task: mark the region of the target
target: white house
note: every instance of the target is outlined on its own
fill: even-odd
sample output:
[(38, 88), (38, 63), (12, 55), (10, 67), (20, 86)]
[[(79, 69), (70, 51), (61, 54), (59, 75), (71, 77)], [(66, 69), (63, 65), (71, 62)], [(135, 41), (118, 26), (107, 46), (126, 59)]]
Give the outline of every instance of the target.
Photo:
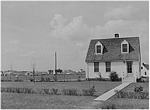
[(91, 40), (88, 50), (86, 58), (87, 67), (86, 78), (95, 78), (99, 77), (99, 75), (104, 78), (109, 78), (110, 72), (113, 71), (117, 72), (118, 76), (122, 78), (124, 82), (125, 81), (136, 82), (136, 78), (142, 77), (141, 76), (141, 63), (140, 44), (139, 37), (127, 37), (121, 38), (120, 39), (119, 34), (115, 34), (115, 36), (114, 38), (104, 39), (95, 39)]
[(142, 63), (141, 72), (141, 76), (148, 77), (149, 77), (149, 64), (146, 64)]

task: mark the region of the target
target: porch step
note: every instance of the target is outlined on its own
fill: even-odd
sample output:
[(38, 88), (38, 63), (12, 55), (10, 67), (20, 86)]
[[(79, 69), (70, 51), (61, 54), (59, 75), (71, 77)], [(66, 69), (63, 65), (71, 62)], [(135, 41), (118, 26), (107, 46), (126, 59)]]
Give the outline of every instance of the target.
[(133, 77), (133, 74), (129, 73), (128, 73), (126, 77)]
[(126, 83), (122, 83), (122, 84), (118, 86), (113, 89), (112, 89), (109, 91), (100, 96), (93, 100), (98, 101), (105, 101), (109, 99), (111, 97), (116, 94), (115, 90), (121, 91), (119, 90), (121, 90), (130, 84), (132, 82), (128, 82)]

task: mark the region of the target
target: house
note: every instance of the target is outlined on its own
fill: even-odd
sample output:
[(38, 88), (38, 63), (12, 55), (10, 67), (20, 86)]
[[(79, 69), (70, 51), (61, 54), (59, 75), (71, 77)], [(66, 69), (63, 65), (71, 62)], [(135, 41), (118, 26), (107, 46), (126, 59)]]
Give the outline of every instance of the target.
[(145, 77), (149, 77), (149, 64), (146, 64), (142, 63), (141, 72), (141, 76)]
[(121, 38), (120, 39), (119, 34), (115, 34), (115, 36), (114, 38), (104, 39), (95, 39), (91, 40), (88, 50), (85, 62), (87, 63), (87, 67), (86, 78), (96, 78), (100, 76), (104, 78), (109, 78), (110, 73), (111, 71), (115, 71), (118, 75), (120, 77), (121, 77), (124, 82), (128, 81), (132, 82), (136, 82), (136, 78), (142, 77), (141, 76), (141, 61), (140, 44), (139, 37), (127, 37)]

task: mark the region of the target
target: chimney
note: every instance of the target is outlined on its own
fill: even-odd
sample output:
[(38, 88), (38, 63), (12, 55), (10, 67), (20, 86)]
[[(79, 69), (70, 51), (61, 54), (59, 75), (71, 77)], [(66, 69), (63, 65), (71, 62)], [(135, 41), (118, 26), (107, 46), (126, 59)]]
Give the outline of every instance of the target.
[(119, 34), (115, 34), (115, 38), (119, 38)]

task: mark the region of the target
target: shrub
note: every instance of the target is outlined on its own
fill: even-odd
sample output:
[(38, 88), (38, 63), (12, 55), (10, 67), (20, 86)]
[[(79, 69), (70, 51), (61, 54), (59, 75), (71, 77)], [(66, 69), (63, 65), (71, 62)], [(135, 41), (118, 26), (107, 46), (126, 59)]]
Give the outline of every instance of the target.
[(41, 82), (45, 82), (45, 80), (43, 76), (41, 78)]
[(149, 97), (148, 98), (149, 94), (148, 92), (125, 92), (119, 91), (121, 92), (117, 92), (116, 96), (117, 94), (117, 98), (124, 98), (137, 99), (148, 99)]
[(137, 87), (136, 85), (134, 89), (135, 92), (139, 92), (143, 91), (143, 87), (141, 86)]
[(110, 81), (110, 79), (108, 78), (86, 78), (87, 81)]
[(79, 75), (78, 80), (78, 82), (81, 82), (81, 77)]
[(136, 81), (139, 82), (145, 82), (145, 80), (141, 77), (142, 78), (137, 78)]
[(120, 81), (122, 79), (120, 78), (119, 78), (117, 73), (113, 71), (109, 74), (111, 75), (109, 76), (111, 81)]
[(55, 76), (53, 77), (54, 81), (58, 81), (57, 77)]
[(23, 82), (23, 80), (17, 80), (19, 79), (13, 81), (17, 82)]
[(79, 91), (76, 89), (63, 89), (62, 92), (62, 94), (67, 95), (73, 95), (77, 96), (79, 94), (77, 92)]
[(50, 93), (49, 89), (42, 89), (45, 95), (46, 94), (50, 94)]
[(52, 89), (52, 94), (56, 94), (54, 95), (58, 94), (58, 89), (52, 88), (51, 91)]
[(50, 82), (52, 80), (50, 78), (46, 78), (46, 82)]
[(95, 88), (95, 86), (91, 87), (93, 88), (87, 89), (83, 89), (82, 91), (84, 96), (93, 96), (96, 91)]
[(36, 89), (36, 93), (39, 94), (45, 94), (45, 91), (42, 89)]
[(30, 82), (33, 82), (35, 80), (31, 79), (30, 78)]

